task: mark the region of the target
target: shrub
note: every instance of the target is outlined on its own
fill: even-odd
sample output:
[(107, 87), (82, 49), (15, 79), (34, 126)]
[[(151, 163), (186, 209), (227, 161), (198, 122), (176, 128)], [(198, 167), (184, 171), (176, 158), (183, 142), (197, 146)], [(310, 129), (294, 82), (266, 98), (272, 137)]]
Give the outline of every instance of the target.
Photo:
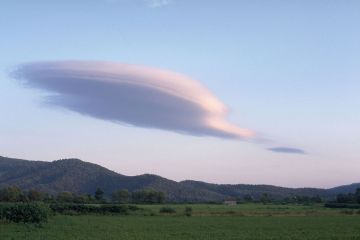
[(46, 205), (42, 204), (16, 204), (12, 205), (6, 206), (2, 208), (2, 218), (3, 218), (8, 221), (17, 223), (21, 222), (26, 223), (34, 223), (38, 224), (43, 222), (47, 222), (49, 212), (49, 208)]
[(168, 207), (163, 207), (158, 211), (161, 213), (166, 213), (171, 214), (176, 213), (176, 210), (174, 208)]
[(184, 214), (187, 216), (192, 216), (192, 208), (190, 207), (186, 207), (184, 211)]
[(344, 214), (350, 215), (354, 214), (354, 211), (352, 210), (342, 210), (341, 213)]

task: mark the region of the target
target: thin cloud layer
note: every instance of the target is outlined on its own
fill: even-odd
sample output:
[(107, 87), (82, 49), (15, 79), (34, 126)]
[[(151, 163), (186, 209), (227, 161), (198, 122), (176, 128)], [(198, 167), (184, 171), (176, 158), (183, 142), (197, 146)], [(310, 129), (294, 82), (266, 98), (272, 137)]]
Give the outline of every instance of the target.
[(268, 148), (269, 151), (277, 152), (281, 153), (298, 154), (306, 154), (304, 150), (296, 148), (284, 147), (276, 147), (272, 148)]
[(174, 3), (175, 0), (104, 0), (108, 3), (113, 3), (111, 4), (120, 3), (134, 3), (134, 2), (138, 4), (144, 4), (151, 8), (157, 8), (164, 7), (170, 4)]
[(170, 4), (174, 1), (172, 0), (145, 0), (145, 1), (148, 5), (149, 6), (153, 8), (156, 8), (165, 6)]
[(226, 106), (206, 88), (198, 82), (178, 73), (143, 66), (108, 62), (84, 61), (57, 61), (53, 62), (37, 62), (20, 65), (14, 73), (15, 77), (22, 80), (28, 86), (45, 90), (53, 94), (45, 100), (50, 104), (60, 106), (79, 113), (101, 119), (143, 127), (162, 129), (193, 135), (244, 139), (254, 137), (253, 132), (230, 123), (225, 119), (229, 111)]

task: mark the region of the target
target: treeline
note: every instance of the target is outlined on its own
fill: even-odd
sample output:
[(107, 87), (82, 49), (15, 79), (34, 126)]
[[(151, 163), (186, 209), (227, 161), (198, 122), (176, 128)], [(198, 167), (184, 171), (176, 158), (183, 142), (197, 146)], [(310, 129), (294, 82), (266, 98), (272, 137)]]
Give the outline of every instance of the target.
[(39, 224), (47, 221), (49, 215), (58, 213), (61, 214), (115, 214), (126, 215), (132, 212), (138, 211), (140, 208), (134, 205), (129, 205), (126, 203), (147, 204), (163, 203), (165, 200), (165, 194), (159, 191), (155, 191), (150, 189), (137, 191), (131, 193), (127, 189), (123, 189), (113, 192), (110, 197), (105, 194), (103, 190), (99, 188), (92, 194), (76, 194), (69, 192), (61, 192), (55, 195), (51, 195), (34, 189), (27, 191), (23, 191), (19, 188), (15, 186), (10, 186), (0, 190), (0, 221), (3, 220), (11, 222), (18, 222)]
[(110, 198), (100, 187), (92, 194), (75, 194), (67, 191), (59, 193), (55, 195), (51, 195), (34, 189), (27, 191), (23, 191), (19, 188), (15, 186), (10, 186), (0, 190), (0, 202), (40, 202), (53, 203), (57, 202), (64, 203), (75, 203), (79, 204), (98, 203), (118, 203), (123, 204), (127, 203), (148, 204), (164, 203), (166, 197), (164, 193), (160, 191), (151, 190), (151, 189), (130, 192), (126, 189), (117, 190), (112, 193)]
[(360, 188), (357, 188), (355, 192), (354, 193), (342, 194), (338, 194), (336, 200), (337, 203), (347, 203), (356, 204), (360, 204)]
[(338, 194), (336, 198), (336, 201), (326, 203), (325, 206), (325, 207), (332, 208), (341, 208), (356, 209), (360, 209), (360, 188), (357, 188), (355, 192), (354, 193), (342, 194)]
[(296, 195), (288, 197), (285, 197), (281, 199), (273, 197), (270, 193), (264, 193), (259, 196), (253, 196), (249, 194), (244, 195), (242, 198), (238, 198), (236, 199), (237, 203), (259, 203), (268, 204), (272, 203), (283, 204), (303, 204), (318, 203), (322, 203), (323, 199), (318, 195), (310, 197), (308, 196), (304, 196)]

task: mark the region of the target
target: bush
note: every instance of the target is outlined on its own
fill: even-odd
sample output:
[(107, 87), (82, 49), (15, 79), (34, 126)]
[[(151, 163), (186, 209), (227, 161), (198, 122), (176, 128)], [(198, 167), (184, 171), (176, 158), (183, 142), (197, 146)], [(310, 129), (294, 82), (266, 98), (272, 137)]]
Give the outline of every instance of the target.
[(187, 216), (192, 216), (192, 208), (190, 207), (186, 207), (184, 211), (184, 214)]
[(34, 223), (38, 224), (40, 223), (47, 222), (48, 217), (49, 213), (49, 209), (46, 205), (42, 204), (13, 204), (15, 205), (4, 206), (1, 211), (2, 213), (2, 218), (8, 221), (17, 223), (21, 222), (26, 223)]
[(176, 213), (176, 210), (174, 208), (168, 207), (163, 207), (158, 211), (161, 213), (166, 213), (171, 214)]

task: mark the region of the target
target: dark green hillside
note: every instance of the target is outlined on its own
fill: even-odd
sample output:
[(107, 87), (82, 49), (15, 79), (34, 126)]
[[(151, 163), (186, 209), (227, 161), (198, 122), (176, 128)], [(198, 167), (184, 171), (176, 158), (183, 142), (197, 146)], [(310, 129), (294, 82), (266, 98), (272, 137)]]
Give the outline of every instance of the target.
[(294, 196), (307, 196), (312, 197), (318, 195), (324, 197), (328, 197), (329, 195), (325, 189), (309, 188), (288, 188), (280, 187), (269, 185), (259, 185), (237, 184), (233, 185), (227, 184), (212, 184), (203, 182), (187, 180), (188, 181), (182, 181), (181, 184), (188, 187), (200, 188), (219, 193), (223, 195), (235, 197), (243, 197), (246, 195), (250, 195), (256, 198), (260, 198), (264, 193), (271, 197), (275, 199), (281, 199), (285, 197)]
[(52, 194), (67, 191), (75, 193), (94, 193), (99, 186), (108, 196), (114, 191), (125, 188), (132, 192), (143, 189), (152, 189), (164, 192), (168, 201), (189, 202), (220, 201), (226, 198), (233, 197), (241, 199), (246, 195), (250, 195), (255, 198), (259, 198), (265, 194), (273, 199), (281, 199), (285, 197), (302, 196), (306, 196), (310, 197), (318, 195), (324, 198), (330, 199), (335, 197), (339, 192), (346, 193), (351, 192), (360, 185), (356, 184), (329, 189), (303, 188), (287, 188), (268, 185), (253, 185), (239, 184), (235, 185), (225, 184), (213, 184), (191, 180), (179, 182), (174, 181), (155, 175), (147, 174), (136, 176), (127, 176), (119, 174), (96, 164), (85, 162), (78, 159), (71, 159), (59, 160), (51, 162), (37, 161), (31, 161), (2, 157), (0, 157), (0, 188), (12, 185), (15, 185), (24, 190), (35, 189)]
[(54, 193), (62, 191), (81, 192), (89, 192), (94, 190), (93, 184), (101, 185), (105, 189), (110, 190), (113, 186), (113, 181), (122, 182), (119, 180), (126, 178), (126, 177), (111, 171), (95, 164), (83, 162), (77, 159), (69, 159), (50, 162), (15, 160), (1, 157), (0, 160), (0, 186), (9, 185), (15, 185), (23, 189), (28, 189), (35, 188), (39, 190), (51, 193)]
[(117, 173), (95, 164), (86, 162), (76, 159), (67, 159), (50, 162), (31, 161), (0, 157), (0, 188), (11, 185), (15, 185), (24, 190), (35, 189), (52, 194), (65, 191), (77, 193), (94, 193), (99, 186), (102, 190), (109, 195), (116, 190), (125, 188), (130, 191), (134, 191), (149, 188), (165, 192), (168, 200), (175, 201), (220, 201), (225, 196), (205, 190), (183, 186), (177, 182), (160, 177), (155, 175), (147, 174), (136, 176), (125, 176)]

